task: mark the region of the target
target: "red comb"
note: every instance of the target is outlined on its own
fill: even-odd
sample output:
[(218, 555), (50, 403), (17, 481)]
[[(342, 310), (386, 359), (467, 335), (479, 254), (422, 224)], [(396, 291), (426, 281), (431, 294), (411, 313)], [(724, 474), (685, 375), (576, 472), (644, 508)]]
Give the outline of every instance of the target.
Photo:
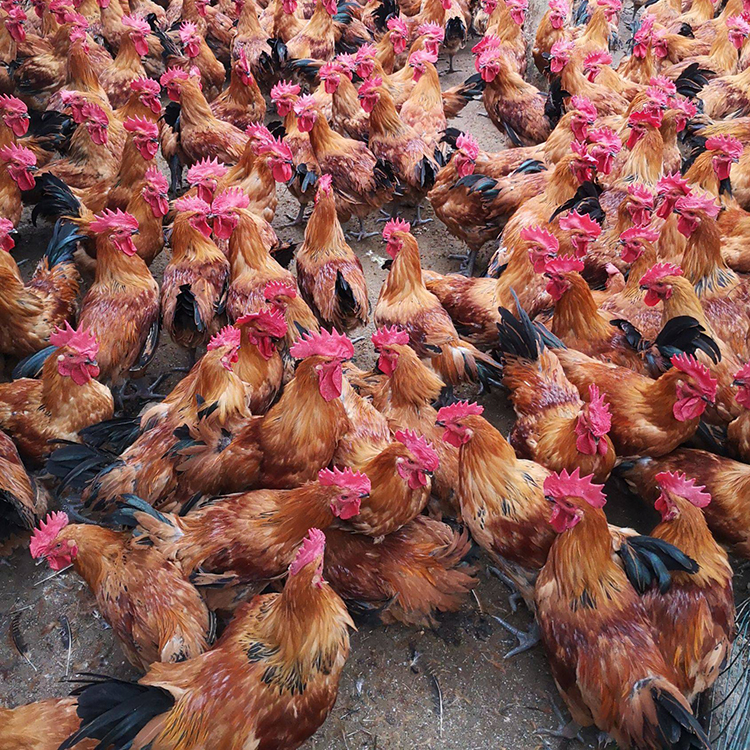
[(296, 298), (297, 294), (297, 290), (296, 286), (288, 282), (278, 281), (271, 281), (266, 284), (264, 291), (264, 297), (266, 301), (273, 301), (282, 296), (286, 296), (290, 298)]
[(456, 147), (464, 153), (469, 159), (474, 160), (478, 157), (479, 151), (479, 147), (477, 141), (471, 134), (461, 133), (456, 140)]
[(239, 187), (232, 187), (224, 190), (215, 197), (210, 208), (214, 214), (221, 214), (232, 209), (244, 209), (248, 207), (250, 203), (249, 198)]
[(235, 325), (239, 327), (247, 323), (254, 323), (255, 328), (273, 338), (283, 338), (287, 332), (287, 324), (284, 315), (280, 310), (268, 306), (264, 306), (254, 312), (246, 314), (240, 317), (235, 321)]
[(699, 211), (704, 213), (710, 218), (714, 219), (719, 215), (720, 207), (713, 196), (708, 193), (691, 193), (679, 199), (674, 207), (678, 212), (687, 211)]
[(14, 161), (23, 166), (32, 166), (36, 165), (36, 157), (34, 153), (31, 149), (17, 145), (12, 143), (3, 147), (0, 151), (0, 159), (6, 162)]
[(561, 275), (573, 271), (579, 272), (583, 270), (584, 266), (583, 260), (579, 259), (574, 256), (568, 255), (564, 255), (548, 260), (545, 265), (545, 273), (551, 273)]
[(207, 215), (211, 212), (211, 207), (207, 202), (196, 196), (183, 196), (175, 201), (174, 206), (178, 212), (194, 212)]
[(679, 276), (683, 276), (683, 271), (680, 266), (666, 262), (662, 262), (656, 264), (643, 275), (639, 282), (639, 286), (649, 286), (654, 283), (668, 277)]
[(346, 335), (322, 329), (318, 332), (308, 332), (302, 335), (290, 349), (291, 355), (297, 359), (303, 359), (312, 356), (320, 356), (343, 360), (350, 359), (354, 354), (353, 344)]
[(689, 478), (682, 472), (671, 472), (667, 471), (656, 474), (655, 479), (659, 485), (661, 490), (669, 492), (689, 501), (695, 506), (699, 508), (706, 507), (711, 501), (711, 495), (705, 491), (705, 486), (699, 486), (694, 478)]
[(598, 113), (592, 102), (588, 98), (581, 96), (576, 95), (572, 96), (570, 101), (572, 109), (577, 111), (586, 116), (590, 123), (592, 124), (597, 120)]
[(608, 404), (603, 394), (600, 394), (599, 388), (594, 384), (589, 384), (588, 420), (594, 434), (598, 437), (602, 437), (608, 433), (611, 427), (611, 415)]
[(537, 244), (550, 251), (556, 253), (559, 249), (559, 243), (557, 239), (552, 233), (538, 225), (530, 227), (525, 227), (520, 234), (521, 239), (531, 243)]
[(655, 198), (654, 194), (647, 186), (642, 183), (633, 183), (628, 186), (628, 195), (635, 200), (644, 205), (653, 208)]
[(706, 396), (715, 397), (717, 384), (717, 380), (711, 376), (708, 367), (698, 361), (694, 355), (687, 354), (683, 353), (673, 356), (670, 361), (676, 369), (690, 376), (694, 379)]
[(603, 485), (593, 484), (593, 474), (584, 477), (580, 477), (580, 468), (576, 468), (571, 475), (564, 468), (561, 473), (554, 472), (545, 479), (544, 484), (545, 495), (556, 499), (573, 498), (580, 498), (597, 508), (603, 508), (606, 502), (606, 497), (603, 492)]
[(484, 412), (484, 407), (474, 402), (464, 401), (458, 401), (456, 403), (443, 407), (438, 411), (436, 419), (437, 423), (449, 424), (471, 415), (480, 415)]
[(576, 231), (584, 233), (594, 239), (600, 235), (602, 230), (600, 225), (587, 214), (580, 214), (574, 211), (570, 211), (566, 216), (560, 218), (559, 225), (562, 230), (572, 232)]
[(62, 328), (56, 327), (54, 332), (50, 336), (50, 344), (58, 347), (67, 346), (73, 349), (82, 355), (95, 359), (99, 349), (98, 343), (94, 334), (88, 329), (83, 328), (78, 331), (71, 327), (70, 323), (65, 321)]
[(590, 52), (584, 59), (584, 67), (590, 67), (594, 65), (610, 65), (613, 58), (607, 51), (601, 50)]
[(687, 181), (682, 175), (677, 172), (663, 176), (656, 184), (657, 193), (678, 189), (686, 196), (690, 191), (690, 189)]
[(156, 123), (143, 117), (138, 117), (137, 116), (128, 118), (124, 121), (123, 126), (127, 132), (136, 133), (154, 138), (158, 136), (158, 127)]
[(232, 325), (227, 325), (215, 334), (210, 340), (207, 346), (207, 352), (228, 346), (234, 348), (238, 348), (241, 343), (241, 330)]
[(382, 234), (383, 238), (386, 242), (389, 242), (394, 232), (398, 232), (409, 233), (411, 228), (410, 223), (399, 218), (394, 218), (385, 223)]
[(37, 558), (43, 555), (59, 534), (69, 523), (67, 515), (63, 512), (52, 512), (47, 516), (46, 520), (41, 520), (38, 527), (34, 531), (31, 536), (29, 548), (33, 558)]
[(380, 350), (383, 347), (394, 344), (399, 345), (408, 345), (409, 341), (409, 335), (407, 331), (395, 325), (390, 327), (386, 326), (382, 327), (372, 334), (371, 340), (376, 350)]
[(155, 165), (147, 169), (144, 175), (144, 180), (163, 193), (168, 192), (169, 184), (166, 178)]
[(121, 19), (122, 24), (127, 27), (143, 35), (149, 34), (151, 30), (149, 24), (144, 20), (132, 15), (123, 15)]
[(205, 179), (219, 179), (226, 175), (229, 168), (215, 157), (212, 159), (205, 157), (197, 162), (187, 170), (187, 180), (190, 185), (194, 186)]
[(634, 240), (641, 240), (649, 242), (655, 242), (659, 239), (660, 233), (658, 230), (647, 225), (640, 226), (633, 226), (623, 232), (620, 236), (620, 242), (628, 242)]
[(299, 547), (289, 568), (290, 577), (296, 575), (305, 567), (311, 563), (315, 562), (324, 556), (326, 539), (324, 533), (318, 529), (314, 528), (308, 530), (308, 535)]
[(433, 446), (422, 436), (411, 430), (396, 431), (394, 436), (397, 441), (402, 443), (419, 463), (424, 471), (433, 472), (439, 468), (439, 457)]
[(710, 151), (721, 151), (733, 160), (739, 160), (744, 150), (744, 146), (738, 138), (727, 135), (720, 135), (708, 138), (705, 143), (706, 149)]
[(275, 102), (285, 97), (293, 96), (297, 96), (301, 93), (301, 88), (298, 84), (294, 84), (289, 81), (281, 81), (272, 87), (270, 93), (271, 99)]
[(127, 229), (133, 232), (137, 231), (140, 226), (136, 217), (119, 209), (116, 210), (106, 209), (99, 214), (95, 215), (89, 226), (92, 231), (97, 232), (103, 232), (109, 229)]
[(371, 483), (367, 475), (359, 471), (355, 471), (348, 467), (341, 469), (335, 467), (332, 469), (323, 469), (318, 472), (318, 481), (323, 486), (333, 486), (350, 489), (355, 491), (361, 495), (366, 495), (370, 493), (371, 489)]

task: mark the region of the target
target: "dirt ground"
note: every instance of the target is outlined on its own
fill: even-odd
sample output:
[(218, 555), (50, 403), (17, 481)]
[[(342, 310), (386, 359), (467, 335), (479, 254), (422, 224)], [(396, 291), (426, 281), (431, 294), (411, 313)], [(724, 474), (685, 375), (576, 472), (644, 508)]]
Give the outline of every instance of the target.
[[(525, 629), (531, 621), (523, 606), (517, 614), (510, 611), (505, 586), (486, 571), (487, 560), (480, 555), (479, 585), (459, 613), (442, 617), (436, 630), (415, 630), (400, 626), (362, 624), (352, 638), (352, 651), (342, 679), (338, 701), (328, 721), (304, 747), (335, 750), (406, 748), (430, 750), (534, 750), (545, 746), (537, 729), (558, 727), (559, 721), (553, 706), (561, 706), (541, 647), (506, 661), (503, 656), (516, 642), (493, 618), (496, 614)], [(126, 678), (139, 676), (124, 659), (85, 584), (72, 571), (53, 577), (46, 566), (35, 567), (24, 542), (0, 560), (0, 704), (12, 706), (46, 697), (65, 695), (70, 689), (64, 680), (77, 672), (90, 671)], [(416, 230), (425, 266), (442, 272), (457, 271), (458, 263), (447, 256), (465, 249), (436, 221)], [(505, 140), (484, 115), (481, 103), (472, 103), (453, 124), (474, 134), (484, 149), (500, 150)], [(381, 267), (386, 257), (382, 241), (377, 237), (353, 245), (364, 266), (373, 306), (386, 274)], [(648, 530), (654, 523), (653, 512), (616, 492), (609, 497), (608, 514), (613, 522)], [(31, 259), (24, 271), (30, 275), (45, 246), (50, 227), (34, 229), (24, 221), (14, 256)], [(506, 433), (512, 423), (512, 413), (501, 393), (482, 396), (486, 416)], [(186, 362), (186, 356), (163, 335), (159, 353), (150, 373), (152, 377)], [(301, 228), (279, 228), (298, 207), (283, 187), (276, 222), (281, 238), (302, 241)], [(441, 76), (443, 88), (456, 84), (474, 72), (469, 47), (456, 58), (457, 73)], [(10, 637), (10, 620), (15, 619), (28, 649), (28, 661), (20, 656)], [(357, 363), (369, 363), (372, 356), (369, 338), (357, 345)], [(540, 5), (533, 2), (526, 28), (535, 30)], [(61, 632), (68, 622), (73, 636), (70, 651), (64, 644)], [(164, 253), (152, 267), (158, 278), (166, 261)], [(488, 245), (479, 261), (481, 266), (494, 248)], [(583, 747), (594, 747), (592, 733)], [(368, 220), (368, 231), (377, 228), (373, 219)], [(176, 384), (174, 376), (161, 390)]]

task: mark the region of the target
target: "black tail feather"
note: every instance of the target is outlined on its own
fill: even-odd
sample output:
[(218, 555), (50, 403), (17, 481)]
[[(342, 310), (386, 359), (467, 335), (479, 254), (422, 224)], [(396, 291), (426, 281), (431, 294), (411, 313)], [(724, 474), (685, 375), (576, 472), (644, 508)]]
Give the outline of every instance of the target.
[(636, 536), (625, 539), (618, 552), (631, 585), (642, 595), (656, 585), (662, 593), (666, 593), (671, 584), (670, 571), (679, 571), (693, 574), (698, 571), (698, 564), (673, 545), (660, 539), (647, 536)]
[(75, 196), (68, 185), (55, 175), (51, 173), (43, 173), (37, 178), (35, 190), (41, 197), (32, 212), (31, 221), (35, 226), (38, 216), (55, 219), (65, 216), (75, 217), (79, 216), (81, 208), (80, 202)]
[(24, 378), (36, 378), (40, 376), (44, 364), (49, 357), (56, 351), (58, 347), (50, 345), (39, 351), (29, 355), (18, 363), (12, 371), (11, 375), (14, 380)]

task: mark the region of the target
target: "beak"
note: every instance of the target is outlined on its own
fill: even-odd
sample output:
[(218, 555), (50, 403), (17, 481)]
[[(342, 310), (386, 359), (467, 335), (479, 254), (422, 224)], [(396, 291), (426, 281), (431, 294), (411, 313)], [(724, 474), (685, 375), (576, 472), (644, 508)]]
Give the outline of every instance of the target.
[(87, 358), (85, 361), (85, 364), (88, 365), (96, 366), (97, 364), (97, 360), (95, 359), (91, 359)]
[(440, 427), (445, 427), (445, 423), (441, 421), (436, 421), (436, 425)]
[(27, 167), (27, 171), (32, 174), (37, 172), (38, 171), (38, 167), (36, 165), (32, 165)]
[(732, 384), (733, 386), (740, 387), (744, 387), (748, 384), (747, 383), (743, 378), (738, 378), (740, 379), (735, 379)]
[(138, 235), (140, 234), (140, 229), (135, 229), (131, 234), (131, 236)]
[(549, 496), (545, 495), (545, 500), (551, 504), (555, 502), (555, 499), (551, 496)]
[(714, 400), (705, 395), (701, 395), (701, 400), (708, 404), (713, 404), (714, 402)]

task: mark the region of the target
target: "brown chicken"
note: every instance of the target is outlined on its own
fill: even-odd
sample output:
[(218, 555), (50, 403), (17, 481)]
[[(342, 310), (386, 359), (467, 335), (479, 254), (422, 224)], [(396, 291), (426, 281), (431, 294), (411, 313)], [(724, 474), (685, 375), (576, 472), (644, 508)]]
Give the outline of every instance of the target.
[(712, 502), (702, 509), (710, 530), (718, 542), (729, 545), (736, 554), (746, 558), (750, 558), (750, 488), (750, 465), (701, 450), (681, 448), (665, 456), (655, 458), (645, 457), (626, 462), (619, 467), (617, 472), (638, 495), (648, 502), (655, 503), (659, 496), (659, 491), (655, 476), (662, 472), (681, 472), (696, 480), (698, 484), (703, 485), (712, 498)]
[(335, 0), (316, 0), (314, 13), (304, 26), (291, 38), (286, 42), (287, 51), (290, 59), (295, 60), (309, 59), (326, 61), (332, 59), (335, 53), (335, 35), (333, 17), (337, 11), (337, 5)]
[(304, 96), (298, 99), (294, 107), (301, 133), (308, 133), (311, 147), (321, 174), (330, 174), (336, 199), (337, 213), (342, 222), (347, 222), (352, 215), (360, 220), (360, 232), (357, 239), (364, 237), (362, 222), (365, 217), (391, 200), (395, 188), (390, 169), (362, 142), (346, 138), (332, 130), (317, 108), (316, 100), (311, 96)]
[(553, 471), (580, 469), (585, 476), (593, 475), (597, 482), (605, 482), (616, 463), (616, 454), (608, 434), (611, 424), (609, 405), (595, 386), (590, 386), (588, 403), (582, 400), (577, 390), (568, 380), (554, 352), (545, 347), (542, 337), (521, 309), (517, 318), (501, 307), (502, 322), (499, 326), (498, 348), (503, 358), (503, 383), (508, 390), (517, 418), (508, 440), (518, 457), (534, 461)]
[(136, 735), (131, 747), (140, 750), (151, 743), (155, 750), (198, 750), (210, 744), (216, 750), (231, 750), (239, 744), (296, 749), (320, 727), (335, 703), (340, 676), (349, 651), (348, 627), (354, 627), (344, 604), (322, 576), (326, 537), (319, 529), (311, 529), (291, 562), (284, 591), (257, 597), (241, 607), (211, 651), (181, 664), (155, 664), (139, 684), (95, 682), (78, 690), (82, 729), (61, 745), (60, 750), (74, 747), (94, 721), (111, 725), (121, 719), (123, 702), (129, 701), (128, 731)]
[(263, 416), (253, 417), (229, 436), (207, 431), (180, 451), (184, 458), (180, 466), (187, 497), (192, 497), (198, 489), (209, 495), (259, 488), (283, 489), (296, 487), (315, 478), (319, 470), (329, 464), (340, 440), (350, 427), (341, 399), (343, 384), (342, 363), (353, 356), (353, 346), (346, 336), (322, 331), (301, 336), (291, 349), (291, 355), (304, 360), (298, 365), (294, 378), (286, 385), (279, 401)]
[(382, 232), (387, 244), (387, 252), (394, 261), (380, 293), (373, 318), (378, 326), (397, 325), (408, 331), (411, 345), (423, 361), (427, 361), (448, 386), (454, 386), (464, 382), (489, 382), (499, 377), (498, 366), (492, 358), (478, 351), (472, 344), (460, 339), (450, 318), (435, 295), (426, 288), (422, 276), (419, 248), (408, 223), (401, 220), (390, 220)]
[(369, 318), (369, 306), (367, 288), (361, 263), (347, 243), (336, 213), (336, 204), (330, 175), (322, 175), (318, 181), (318, 190), (314, 208), (306, 226), (304, 241), (295, 254), (298, 284), (303, 297), (322, 323), (341, 332), (347, 332), (357, 327), (367, 325)]
[(230, 123), (243, 130), (252, 124), (263, 121), (266, 111), (265, 101), (251, 70), (244, 47), (239, 47), (232, 65), (229, 86), (211, 102), (211, 109), (215, 117)]
[[(56, 750), (66, 738), (79, 729), (80, 720), (77, 714), (77, 700), (73, 698), (49, 699), (11, 709), (0, 708), (0, 722), (3, 727), (3, 733), (0, 739), (0, 750)], [(98, 740), (84, 740), (77, 745), (77, 750), (92, 750), (98, 745)], [(29, 728), (34, 727), (33, 736)]]
[(163, 558), (154, 548), (138, 545), (126, 534), (92, 524), (70, 524), (66, 513), (54, 512), (42, 521), (32, 536), (30, 546), (31, 557), (46, 559), (51, 569), (57, 571), (71, 565), (85, 581), (94, 594), (99, 612), (112, 627), (130, 663), (137, 668), (145, 670), (155, 661), (178, 662), (195, 657), (207, 649), (211, 639), (212, 622), (209, 613), (198, 592), (181, 574), (177, 567)]
[(622, 749), (657, 750), (671, 746), (710, 748), (709, 741), (675, 682), (673, 669), (659, 649), (644, 603), (612, 556), (611, 537), (602, 507), (607, 502), (600, 485), (594, 485), (589, 477), (565, 473), (551, 475), (545, 480), (543, 493), (552, 499), (551, 529), (558, 534), (550, 550), (548, 560), (537, 579), (536, 600), (542, 639), (557, 686), (573, 717), (574, 726), (594, 726), (610, 735)]
[(201, 582), (220, 579), (224, 585), (257, 584), (268, 581), (284, 574), (309, 528), (318, 527), (325, 529), (339, 519), (345, 520), (357, 516), (363, 498), (368, 496), (370, 485), (367, 475), (347, 469), (322, 469), (315, 480), (294, 489), (258, 490), (221, 497), (193, 510), (184, 517), (156, 512), (147, 504), (133, 501), (122, 511), (137, 523), (143, 538), (149, 540), (164, 558), (174, 563), (186, 577), (200, 569)]
[(45, 489), (26, 471), (13, 440), (0, 430), (0, 514), (3, 530), (0, 543), (4, 542), (9, 536), (19, 529), (31, 530), (45, 515), (48, 508), (49, 496)]
[(727, 441), (732, 454), (744, 461), (750, 463), (750, 365), (745, 365), (736, 372), (733, 384), (738, 390), (736, 396), (737, 403), (743, 408), (741, 413), (727, 426)]
[(326, 549), (324, 575), (334, 589), (347, 603), (351, 611), (368, 614), (374, 611), (385, 624), (397, 622), (416, 627), (436, 627), (436, 613), (457, 611), (465, 600), (468, 593), (476, 584), (473, 566), (463, 562), (471, 547), (468, 533), (455, 531), (439, 521), (420, 515), (379, 542), (365, 536), (331, 528), (326, 529)]
[(98, 71), (99, 82), (107, 93), (112, 108), (122, 107), (129, 99), (131, 91), (130, 84), (135, 80), (147, 74), (141, 59), (149, 54), (149, 46), (146, 38), (151, 32), (149, 25), (146, 21), (133, 15), (124, 15), (121, 23), (127, 28), (127, 32), (121, 36), (118, 52), (112, 64)]
[[(161, 304), (163, 325), (175, 342), (189, 350), (194, 364), (198, 346), (206, 343), (220, 328), (222, 315), (226, 302), (226, 294), (229, 281), (229, 263), (225, 255), (211, 238), (212, 230), (209, 219), (212, 210), (210, 205), (198, 197), (184, 197), (175, 202), (176, 215), (170, 240), (172, 255), (165, 268), (161, 288)], [(244, 193), (237, 191), (236, 197), (241, 198), (246, 206), (248, 200)], [(231, 236), (232, 227), (226, 227)], [(223, 199), (217, 196), (216, 203)]]
[(435, 424), (437, 412), (432, 405), (438, 399), (445, 384), (436, 374), (419, 359), (415, 351), (409, 345), (409, 335), (407, 331), (396, 326), (379, 328), (372, 336), (373, 345), (379, 354), (377, 368), (383, 375), (373, 384), (367, 384), (366, 389), (371, 396), (373, 405), (385, 416), (392, 431), (411, 430), (427, 438), (438, 455), (438, 465), (433, 471), (432, 492), (443, 504), (443, 511), (455, 516), (457, 507), (453, 500), (458, 481), (458, 450), (441, 439), (442, 432)]
[(54, 330), (72, 318), (75, 312), (80, 279), (73, 260), (74, 245), (80, 238), (74, 225), (57, 223), (44, 253), (30, 281), (25, 285), (18, 268), (10, 253), (14, 246), (13, 227), (9, 219), (0, 219), (0, 286), (3, 290), (0, 300), (0, 354), (24, 357), (42, 349), (47, 345)]
[(0, 429), (5, 430), (14, 440), (21, 455), (30, 462), (39, 463), (53, 448), (51, 441), (65, 440), (77, 442), (81, 428), (113, 417), (114, 405), (111, 391), (95, 379), (99, 374), (97, 355), (99, 348), (95, 335), (81, 324), (77, 332), (66, 322), (65, 327), (52, 333), (50, 342), (57, 350), (47, 356), (39, 379), (24, 378), (0, 385)]
[(655, 627), (656, 641), (668, 664), (673, 666), (677, 677), (676, 684), (691, 704), (702, 692), (711, 687), (729, 659), (735, 632), (735, 611), (732, 581), (733, 574), (726, 552), (717, 544), (708, 528), (702, 511), (711, 501), (711, 495), (683, 473), (663, 472), (655, 476), (661, 493), (655, 504), (663, 520), (651, 533), (652, 537), (671, 543), (698, 563), (699, 569), (694, 575), (675, 571), (668, 592), (650, 590), (644, 598), (645, 607)]
[(138, 220), (139, 230), (138, 234), (133, 238), (138, 254), (149, 267), (164, 246), (163, 220), (169, 210), (169, 184), (166, 178), (155, 165), (146, 170), (142, 180), (138, 184), (124, 210)]
[(78, 325), (91, 330), (100, 346), (99, 360), (100, 376), (114, 385), (123, 385), (124, 381), (142, 373), (155, 353), (159, 334), (159, 288), (145, 263), (138, 255), (132, 236), (138, 232), (137, 219), (121, 211), (105, 211), (90, 222), (89, 229), (95, 236), (97, 262), (95, 279), (83, 300)]
[(242, 336), (237, 362), (234, 369), (245, 385), (247, 402), (251, 413), (255, 415), (265, 414), (280, 392), (284, 370), (283, 361), (276, 343), (287, 335), (287, 324), (283, 312), (277, 308), (264, 306), (251, 313), (245, 314), (236, 320), (235, 325), (240, 331)]
[(32, 173), (36, 171), (36, 157), (30, 149), (14, 144), (9, 144), (0, 148), (0, 210), (2, 217), (11, 221), (14, 227), (19, 224), (23, 207), (21, 192), (33, 189), (35, 185), (35, 179)]
[(171, 100), (180, 104), (180, 145), (191, 164), (203, 158), (216, 158), (227, 164), (234, 164), (241, 158), (248, 136), (232, 124), (216, 118), (200, 88), (199, 83), (192, 75), (179, 68), (169, 68), (161, 78), (161, 83)]
[[(402, 119), (396, 109), (395, 102), (379, 77), (374, 76), (361, 84), (358, 93), (363, 108), (369, 115), (369, 148), (378, 160), (389, 167), (399, 186), (399, 199), (418, 207), (426, 194), (434, 184), (439, 168), (436, 158), (436, 132), (431, 129), (435, 124), (429, 121), (417, 130)], [(427, 76), (424, 86), (429, 88), (430, 80)], [(422, 222), (419, 213), (416, 222)]]
[(146, 498), (156, 506), (170, 507), (193, 496), (182, 497), (179, 492), (179, 477), (176, 469), (182, 458), (175, 450), (182, 439), (188, 439), (185, 430), (200, 423), (205, 430), (231, 429), (233, 425), (244, 422), (250, 415), (246, 405), (246, 386), (233, 371), (240, 345), (240, 330), (229, 326), (217, 334), (209, 343), (205, 354), (167, 396), (164, 400), (144, 413), (138, 437), (116, 457), (91, 445), (67, 446), (54, 452), (47, 464), (47, 472), (63, 479), (63, 484), (81, 491), (84, 502), (95, 510), (111, 510), (116, 501), (123, 496), (131, 494)]
[(673, 450), (695, 434), (701, 417), (708, 404), (714, 403), (716, 396), (716, 381), (706, 366), (698, 362), (694, 356), (685, 354), (674, 355), (671, 360), (673, 367), (656, 380), (616, 365), (598, 361), (572, 349), (555, 349), (568, 379), (577, 387), (582, 398), (586, 399), (590, 385), (597, 386), (610, 405), (612, 420), (610, 436), (618, 456), (650, 455), (661, 456)]

